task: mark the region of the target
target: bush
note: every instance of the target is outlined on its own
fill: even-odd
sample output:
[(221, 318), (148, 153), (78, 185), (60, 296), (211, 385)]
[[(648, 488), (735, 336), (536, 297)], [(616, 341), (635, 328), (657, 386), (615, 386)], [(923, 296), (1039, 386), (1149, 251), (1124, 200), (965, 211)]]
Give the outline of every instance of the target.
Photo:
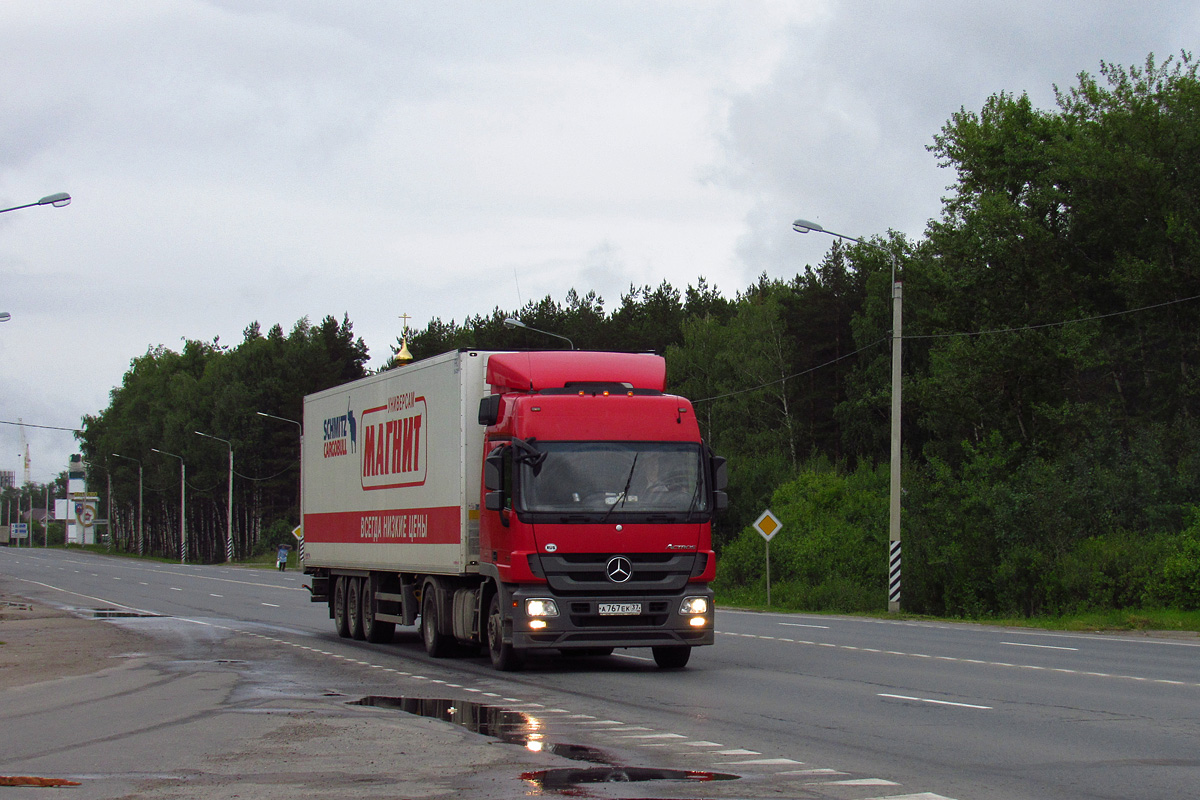
[[(779, 487), (771, 498), (771, 509), (784, 525), (770, 544), (773, 605), (812, 611), (850, 611), (875, 610), (886, 606), (887, 470), (863, 466), (848, 475), (840, 475), (827, 463), (818, 461), (807, 465), (800, 475)], [(743, 589), (765, 598), (765, 567), (766, 543), (755, 529), (746, 528), (724, 548), (718, 561), (717, 590), (729, 596), (744, 596)]]

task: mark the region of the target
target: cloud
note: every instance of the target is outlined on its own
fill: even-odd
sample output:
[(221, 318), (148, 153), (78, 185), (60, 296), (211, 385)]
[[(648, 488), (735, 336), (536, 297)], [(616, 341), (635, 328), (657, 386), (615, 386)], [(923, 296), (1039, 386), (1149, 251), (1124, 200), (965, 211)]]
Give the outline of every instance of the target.
[[(762, 272), (786, 278), (821, 258), (830, 241), (790, 233), (790, 220), (803, 215), (851, 235), (879, 234), (891, 227), (919, 237), (951, 178), (925, 149), (950, 114), (998, 91), (1028, 91), (1041, 106), (1054, 102), (1051, 87), (1106, 59), (1126, 63), (1176, 51), (1196, 34), (1196, 12), (1189, 3), (892, 3), (777, 0), (620, 2), (611, 0), (340, 4), (300, 0), (133, 2), (6, 0), (0, 11), (4, 93), (0, 93), (0, 203), (16, 204), (64, 189), (76, 198), (67, 209), (32, 209), (0, 216), (0, 309), (14, 313), (0, 328), (0, 418), (68, 425), (102, 409), (132, 359), (158, 343), (177, 349), (184, 337), (235, 344), (251, 320), (268, 326), (346, 313), (381, 364), (407, 312), (417, 327), (568, 292), (599, 292), (611, 310), (630, 286), (708, 282), (733, 295)], [(71, 443), (39, 438), (33, 460), (39, 481), (62, 468)], [(0, 425), (0, 469), (16, 452), (15, 438)]]

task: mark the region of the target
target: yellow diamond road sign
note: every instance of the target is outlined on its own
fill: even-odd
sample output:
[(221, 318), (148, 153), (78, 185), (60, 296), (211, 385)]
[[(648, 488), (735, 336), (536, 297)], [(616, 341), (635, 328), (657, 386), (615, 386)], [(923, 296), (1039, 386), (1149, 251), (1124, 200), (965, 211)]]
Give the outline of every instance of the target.
[(782, 523), (774, 516), (772, 512), (768, 509), (753, 523), (753, 527), (757, 530), (764, 539), (769, 542), (774, 535), (782, 528)]

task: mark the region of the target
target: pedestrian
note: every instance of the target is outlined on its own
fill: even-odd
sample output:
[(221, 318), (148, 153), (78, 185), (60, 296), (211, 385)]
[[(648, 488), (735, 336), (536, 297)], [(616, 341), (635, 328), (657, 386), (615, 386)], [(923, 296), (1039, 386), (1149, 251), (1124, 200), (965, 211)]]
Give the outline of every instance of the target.
[(278, 549), (277, 554), (277, 567), (279, 571), (285, 571), (287, 563), (289, 551), (290, 548), (285, 544), (281, 544)]

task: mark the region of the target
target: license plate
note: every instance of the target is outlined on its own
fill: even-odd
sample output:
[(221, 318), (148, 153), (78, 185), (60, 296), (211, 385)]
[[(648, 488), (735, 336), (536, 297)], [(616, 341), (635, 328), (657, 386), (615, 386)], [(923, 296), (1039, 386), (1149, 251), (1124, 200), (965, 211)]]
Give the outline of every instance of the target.
[(641, 615), (642, 603), (602, 603), (598, 605), (598, 613), (601, 615)]

